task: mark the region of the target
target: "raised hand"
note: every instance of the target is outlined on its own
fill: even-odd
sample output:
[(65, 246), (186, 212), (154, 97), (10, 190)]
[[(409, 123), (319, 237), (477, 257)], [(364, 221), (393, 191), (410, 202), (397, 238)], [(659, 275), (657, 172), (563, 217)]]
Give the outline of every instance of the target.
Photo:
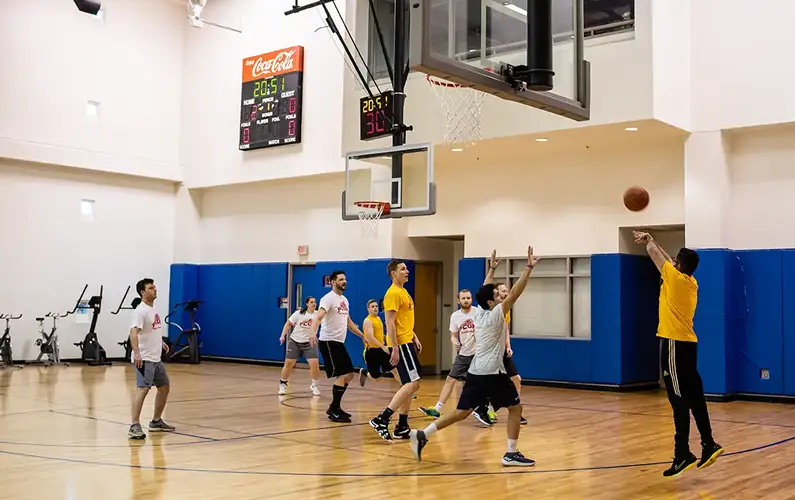
[(533, 267), (541, 260), (539, 257), (535, 257), (534, 254), (533, 246), (531, 244), (529, 247), (528, 245), (527, 256), (528, 265), (529, 267)]
[(640, 244), (647, 244), (651, 240), (651, 236), (649, 233), (635, 230), (633, 230), (633, 236), (635, 243)]
[(501, 260), (496, 258), (496, 250), (495, 248), (492, 252), (490, 259), (490, 263), (489, 264), (491, 269), (496, 270), (499, 265), (501, 262)]

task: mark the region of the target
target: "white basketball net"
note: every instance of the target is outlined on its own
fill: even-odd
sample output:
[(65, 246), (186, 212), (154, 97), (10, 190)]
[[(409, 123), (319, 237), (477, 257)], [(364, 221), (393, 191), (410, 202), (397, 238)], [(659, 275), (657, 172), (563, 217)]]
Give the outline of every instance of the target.
[(377, 235), (378, 224), (384, 209), (385, 205), (384, 203), (374, 202), (358, 202), (356, 206), (358, 215), (361, 225), (361, 232), (362, 236), (369, 237)]
[(459, 144), (471, 144), (481, 139), (481, 115), (485, 93), (475, 89), (469, 88), (435, 77), (428, 75), (427, 80), (434, 92), (441, 106), (445, 120), (445, 142)]

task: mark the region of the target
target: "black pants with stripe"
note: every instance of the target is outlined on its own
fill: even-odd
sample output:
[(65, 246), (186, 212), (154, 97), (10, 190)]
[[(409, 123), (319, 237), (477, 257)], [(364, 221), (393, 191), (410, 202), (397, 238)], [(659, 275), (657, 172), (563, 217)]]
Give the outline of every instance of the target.
[(697, 368), (697, 342), (676, 341), (669, 339), (661, 338), (660, 362), (669, 401), (672, 406), (675, 426), (675, 457), (680, 458), (687, 457), (690, 452), (689, 441), (691, 411), (694, 418), (701, 437), (702, 444), (713, 444), (712, 430), (703, 389), (703, 383)]

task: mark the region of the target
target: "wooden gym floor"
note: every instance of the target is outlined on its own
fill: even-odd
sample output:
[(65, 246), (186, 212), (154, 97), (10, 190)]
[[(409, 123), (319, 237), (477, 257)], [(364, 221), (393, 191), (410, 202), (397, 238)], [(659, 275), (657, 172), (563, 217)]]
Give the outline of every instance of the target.
[[(795, 498), (795, 406), (744, 402), (710, 405), (715, 435), (728, 452), (713, 467), (703, 470), (692, 469), (674, 480), (660, 476), (671, 460), (673, 426), (664, 393), (622, 394), (524, 387), (522, 395), (529, 424), (521, 429), (520, 450), (538, 462), (532, 469), (504, 469), (499, 462), (505, 447), (505, 413), (493, 429), (482, 428), (473, 418), (437, 434), (425, 450), (423, 463), (416, 463), (406, 442), (384, 443), (366, 422), (388, 402), (395, 382), (370, 383), (363, 389), (354, 381), (342, 404), (353, 416), (353, 424), (332, 424), (324, 414), (330, 395), (330, 384), (323, 379), (321, 398), (310, 397), (307, 370), (296, 370), (287, 397), (276, 396), (279, 368), (229, 364), (169, 365), (173, 388), (165, 419), (177, 427), (177, 434), (150, 435), (145, 442), (127, 440), (129, 402), (135, 381), (130, 366), (120, 362), (111, 367), (47, 368), (32, 366), (0, 373), (0, 499), (147, 499), (380, 498), (386, 495), (458, 500), (504, 496), (563, 499)], [(425, 380), (411, 414), (412, 427), (424, 426), (431, 421), (415, 410), (417, 404), (433, 404), (443, 383), (440, 379)], [(150, 393), (142, 418), (148, 424), (155, 395)], [(693, 423), (692, 444), (700, 452)]]

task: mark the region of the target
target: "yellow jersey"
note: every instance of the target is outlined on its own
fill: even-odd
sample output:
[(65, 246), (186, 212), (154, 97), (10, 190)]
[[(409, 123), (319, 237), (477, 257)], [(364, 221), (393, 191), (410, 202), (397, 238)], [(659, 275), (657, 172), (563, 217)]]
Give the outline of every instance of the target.
[(693, 319), (697, 303), (698, 285), (696, 279), (679, 271), (667, 260), (663, 265), (661, 272), (663, 282), (661, 286), (659, 301), (659, 323), (657, 336), (678, 341), (697, 342), (697, 337), (693, 328)]
[(409, 293), (403, 288), (392, 284), (387, 291), (383, 300), (383, 308), (385, 312), (394, 311), (397, 313), (395, 319), (395, 331), (398, 344), (400, 345), (409, 343), (413, 341), (414, 333), (414, 303)]
[(509, 324), (511, 321), (511, 313), (510, 311), (505, 315), (505, 319), (504, 321)]
[[(365, 320), (370, 320), (373, 328), (373, 336), (379, 343), (385, 344), (389, 347), (391, 347), (391, 343), (388, 338), (385, 341), (385, 336), (383, 324), (379, 316), (375, 315), (368, 315)], [(368, 344), (365, 340), (365, 349), (375, 348), (379, 348), (375, 345)]]

